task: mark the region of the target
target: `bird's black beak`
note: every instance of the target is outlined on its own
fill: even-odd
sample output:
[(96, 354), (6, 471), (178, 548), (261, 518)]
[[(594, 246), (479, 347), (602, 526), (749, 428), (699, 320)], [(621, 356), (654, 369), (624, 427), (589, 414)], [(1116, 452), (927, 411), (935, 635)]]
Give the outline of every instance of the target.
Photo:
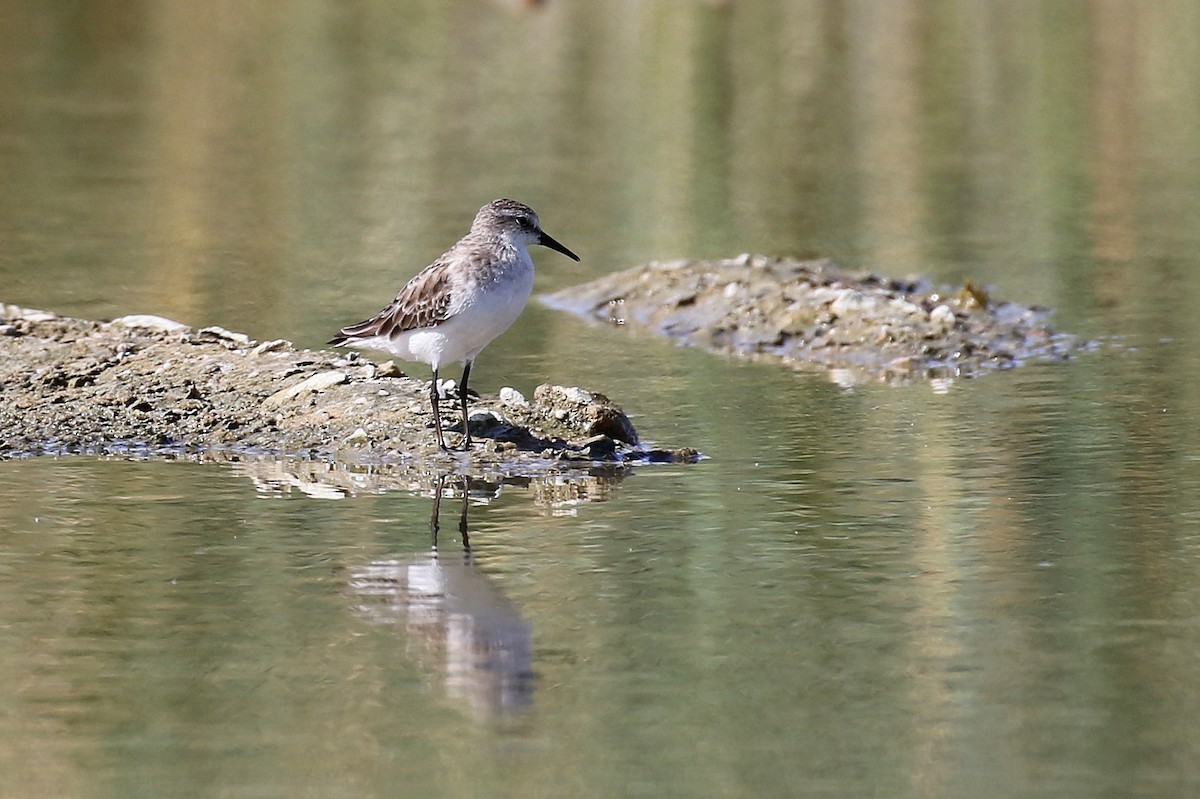
[(580, 258), (570, 250), (553, 238), (544, 232), (540, 232), (540, 237), (537, 243), (559, 252), (578, 262)]

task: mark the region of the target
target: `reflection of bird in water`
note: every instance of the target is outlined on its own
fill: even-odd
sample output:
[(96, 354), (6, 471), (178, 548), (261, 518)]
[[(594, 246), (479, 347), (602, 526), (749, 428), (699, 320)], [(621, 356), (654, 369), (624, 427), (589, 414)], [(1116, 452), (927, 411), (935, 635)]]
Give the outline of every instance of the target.
[[(431, 549), (436, 553), (438, 546), (438, 537), (440, 530), (440, 505), (445, 489), (446, 475), (439, 475), (434, 488), (434, 499), (432, 507), (430, 523)], [(462, 478), (462, 501), (458, 528), (461, 538), (465, 560), (470, 562), (472, 558), (470, 547), (468, 529), (469, 483), (467, 479)]]
[(508, 717), (531, 704), (534, 685), (531, 629), (495, 584), (476, 567), (469, 544), (467, 524), (468, 483), (462, 480), (462, 502), (458, 526), (463, 546), (462, 552), (443, 556), (438, 550), (439, 512), (446, 479), (442, 476), (436, 484), (430, 527), (432, 548), (428, 553), (375, 561), (351, 573), (350, 591), (363, 601), (355, 608), (370, 621), (403, 627), (412, 652), (422, 664), (442, 677), (446, 694), (466, 701), (479, 719)]

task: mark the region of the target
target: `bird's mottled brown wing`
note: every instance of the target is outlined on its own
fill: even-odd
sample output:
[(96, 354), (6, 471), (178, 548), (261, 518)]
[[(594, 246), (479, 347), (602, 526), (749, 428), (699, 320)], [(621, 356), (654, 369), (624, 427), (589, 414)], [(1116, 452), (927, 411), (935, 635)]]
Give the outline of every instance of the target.
[(442, 258), (409, 280), (390, 305), (371, 318), (359, 323), (341, 329), (340, 335), (329, 343), (338, 345), (350, 340), (380, 336), (393, 337), (411, 330), (431, 327), (448, 319), (451, 296), (448, 266)]

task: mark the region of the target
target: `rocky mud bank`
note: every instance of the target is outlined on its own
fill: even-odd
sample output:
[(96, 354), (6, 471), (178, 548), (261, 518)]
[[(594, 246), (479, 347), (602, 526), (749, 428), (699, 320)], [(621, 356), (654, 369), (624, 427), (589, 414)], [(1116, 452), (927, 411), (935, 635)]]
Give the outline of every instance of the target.
[[(362, 465), (427, 465), (458, 474), (543, 475), (600, 464), (695, 460), (696, 451), (655, 449), (640, 443), (636, 432), (620, 408), (600, 394), (575, 387), (542, 385), (527, 399), (511, 388), (471, 402), (471, 429), (477, 443), (470, 453), (442, 453), (434, 443), (427, 381), (406, 377), (390, 364), (380, 367), (354, 354), (301, 350), (282, 340), (258, 342), (215, 326), (198, 330), (160, 317), (140, 315), (100, 322), (63, 317), (53, 313), (0, 304), (0, 458), (47, 454), (89, 453), (134, 456), (207, 454), (217, 460), (248, 459), (264, 455)], [(457, 418), (456, 402), (450, 398), (442, 405), (446, 420)]]
[(849, 273), (828, 260), (803, 261), (742, 254), (739, 258), (717, 261), (681, 260), (647, 264), (543, 297), (545, 304), (619, 326), (670, 336), (685, 345), (783, 363), (794, 368), (825, 371), (840, 384), (867, 381), (910, 382), (917, 379), (971, 376), (990, 370), (1016, 366), (1033, 359), (1063, 359), (1087, 344), (1055, 330), (1048, 323), (1046, 310), (997, 300), (973, 284), (943, 290), (915, 279), (890, 279), (869, 273)]

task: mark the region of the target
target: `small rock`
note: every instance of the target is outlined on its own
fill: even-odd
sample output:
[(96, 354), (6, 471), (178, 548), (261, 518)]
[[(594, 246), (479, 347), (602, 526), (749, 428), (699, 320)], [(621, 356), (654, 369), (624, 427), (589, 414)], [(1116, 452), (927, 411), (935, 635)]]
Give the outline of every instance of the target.
[(375, 374), (376, 377), (393, 377), (391, 378), (405, 377), (406, 375), (396, 364), (392, 359), (377, 366)]
[(506, 386), (500, 389), (499, 394), (499, 399), (502, 404), (520, 407), (529, 407), (529, 402), (517, 389)]
[(890, 300), (887, 305), (890, 309), (891, 315), (898, 321), (904, 321), (904, 317), (911, 317), (915, 319), (923, 318), (924, 314), (922, 307), (916, 304), (899, 297)]
[(131, 314), (114, 319), (110, 324), (134, 328), (154, 330), (164, 332), (179, 332), (188, 329), (188, 326), (180, 322), (156, 315), (150, 314)]
[(832, 312), (841, 317), (870, 310), (874, 308), (877, 303), (876, 299), (853, 288), (847, 288), (838, 292), (830, 307)]
[(304, 393), (323, 391), (336, 385), (347, 382), (348, 378), (344, 372), (336, 371), (327, 371), (313, 375), (297, 384), (277, 392), (264, 400), (264, 405), (277, 405), (292, 399)]
[(363, 444), (369, 442), (369, 437), (364, 428), (360, 427), (344, 438), (343, 442), (350, 445)]
[(231, 342), (241, 346), (245, 346), (250, 344), (251, 340), (248, 335), (231, 331), (219, 326), (209, 326), (198, 331), (199, 335), (215, 338)]
[(956, 319), (955, 315), (952, 309), (945, 304), (941, 304), (934, 308), (929, 315), (931, 323), (937, 328), (942, 331), (946, 331), (954, 327)]
[(56, 314), (46, 311), (30, 309), (21, 309), (14, 306), (6, 306), (5, 314), (8, 315), (8, 310), (15, 308), (19, 313), (19, 318), (24, 321), (33, 323), (37, 323), (54, 321), (61, 318)]
[(250, 354), (255, 355), (259, 355), (270, 352), (274, 352), (287, 349), (292, 347), (292, 342), (282, 339), (277, 339), (269, 341), (263, 342), (254, 347)]
[(589, 435), (602, 434), (635, 446), (638, 444), (638, 436), (632, 424), (622, 411), (604, 395), (579, 388), (550, 385), (540, 385), (535, 389), (534, 396), (535, 404), (544, 409), (544, 413)]
[(585, 405), (592, 404), (595, 400), (593, 394), (579, 387), (571, 387), (553, 386), (546, 394), (547, 397), (554, 396), (556, 400)]

